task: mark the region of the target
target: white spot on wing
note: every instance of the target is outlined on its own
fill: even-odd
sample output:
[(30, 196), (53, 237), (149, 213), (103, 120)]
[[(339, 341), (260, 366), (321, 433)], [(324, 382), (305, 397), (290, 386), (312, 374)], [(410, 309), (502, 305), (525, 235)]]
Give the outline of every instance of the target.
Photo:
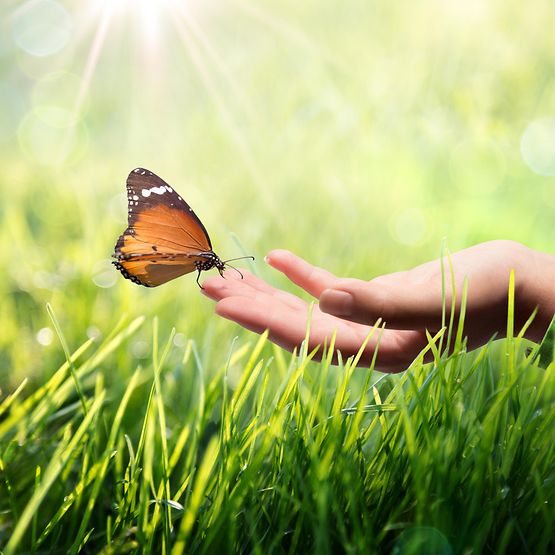
[(136, 201), (140, 198), (136, 195), (133, 195), (133, 200)]
[(149, 197), (151, 193), (151, 190), (149, 189), (142, 189), (142, 196), (145, 197)]
[(140, 171), (140, 168), (136, 168), (134, 171), (133, 169), (134, 173), (140, 173), (141, 169)]
[(161, 187), (152, 187), (150, 190), (151, 193), (154, 193), (160, 195), (164, 194), (166, 191), (165, 187), (163, 186), (159, 186)]
[(173, 192), (171, 187), (167, 186), (165, 187), (167, 191), (171, 193), (172, 192)]

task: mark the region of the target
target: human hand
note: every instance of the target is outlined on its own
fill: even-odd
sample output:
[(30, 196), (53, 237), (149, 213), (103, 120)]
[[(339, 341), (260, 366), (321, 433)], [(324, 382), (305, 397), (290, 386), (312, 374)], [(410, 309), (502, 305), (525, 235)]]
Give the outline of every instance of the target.
[[(345, 358), (358, 352), (371, 330), (371, 326), (380, 318), (387, 324), (382, 333), (374, 333), (365, 348), (359, 364), (368, 365), (379, 343), (376, 366), (380, 371), (393, 372), (404, 370), (427, 344), (426, 330), (433, 334), (442, 327), (442, 281), (440, 260), (433, 261), (409, 270), (381, 276), (368, 281), (337, 277), (325, 270), (315, 267), (288, 251), (276, 250), (268, 253), (267, 262), (317, 299), (312, 314), (309, 348), (329, 342), (334, 330), (336, 334), (335, 348)], [(507, 317), (507, 297), (510, 272), (515, 269), (515, 325), (518, 330), (538, 305), (538, 314), (526, 334), (527, 338), (537, 341), (541, 339), (555, 311), (555, 258), (511, 241), (490, 241), (455, 253), (451, 256), (455, 285), (455, 318), (459, 314), (464, 278), (469, 280), (464, 334), (468, 337), (468, 347), (472, 349), (484, 344), (493, 336), (505, 336)], [(205, 280), (203, 292), (217, 302), (216, 313), (258, 333), (268, 329), (270, 340), (291, 351), (305, 339), (309, 304), (292, 294), (275, 288), (246, 271), (243, 279), (231, 272), (226, 272), (226, 279), (216, 276)], [(449, 320), (452, 295), (449, 263), (444, 259), (445, 303)]]

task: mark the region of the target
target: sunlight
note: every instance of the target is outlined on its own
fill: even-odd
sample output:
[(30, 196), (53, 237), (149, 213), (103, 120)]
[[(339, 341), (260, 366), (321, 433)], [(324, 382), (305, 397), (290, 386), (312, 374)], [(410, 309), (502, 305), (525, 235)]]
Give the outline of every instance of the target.
[[(222, 122), (254, 184), (269, 206), (273, 207), (268, 179), (260, 169), (244, 130), (245, 124), (257, 120), (253, 105), (234, 73), (226, 62), (225, 52), (220, 52), (202, 22), (205, 14), (216, 15), (222, 6), (219, 0), (204, 2), (196, 0), (95, 0), (79, 18), (76, 13), (65, 12), (56, 0), (29, 0), (14, 15), (12, 23), (14, 39), (21, 49), (35, 56), (45, 56), (63, 50), (69, 41), (72, 20), (75, 20), (74, 44), (78, 44), (85, 55), (74, 97), (67, 107), (67, 114), (71, 122), (79, 122), (107, 44), (129, 34), (135, 59), (132, 65), (137, 74), (150, 76), (141, 95), (150, 95), (150, 101), (162, 103), (168, 90), (170, 74), (166, 71), (168, 59), (172, 53), (171, 42), (177, 38), (197, 72), (197, 77), (219, 113)], [(244, 0), (234, 0), (233, 4), (238, 12), (312, 50), (316, 47), (302, 32)], [(38, 157), (43, 161), (48, 160), (53, 164), (61, 164), (68, 159), (78, 132), (76, 125), (67, 125), (62, 133), (56, 131), (57, 141), (45, 141), (50, 145), (47, 155)], [(39, 136), (34, 120), (29, 117), (22, 125), (22, 144), (36, 144), (29, 137)], [(51, 38), (52, 33), (42, 33), (51, 42), (39, 42), (41, 34), (32, 32), (40, 22), (47, 31), (55, 23), (59, 34)], [(52, 148), (57, 150), (57, 156), (50, 156)]]
[[(114, 19), (128, 17), (133, 14), (138, 20), (141, 34), (141, 43), (147, 55), (146, 60), (152, 62), (153, 58), (160, 55), (160, 45), (162, 36), (161, 29), (161, 23), (162, 11), (170, 6), (177, 0), (162, 0), (157, 2), (150, 0), (99, 0), (96, 4), (98, 21), (86, 58), (85, 66), (82, 74), (79, 88), (73, 105), (72, 112), (74, 120), (78, 119), (84, 103), (91, 86), (100, 57), (108, 36), (109, 29)], [(74, 128), (69, 127), (63, 144), (61, 158), (65, 159), (73, 141)]]
[[(266, 178), (260, 170), (249, 145), (226, 104), (225, 97), (220, 92), (213, 78), (209, 73), (196, 39), (204, 49), (212, 60), (217, 56), (213, 49), (207, 49), (207, 39), (198, 27), (192, 26), (191, 21), (183, 9), (179, 9), (174, 12), (177, 16), (173, 20), (176, 30), (206, 90), (219, 112), (223, 122), (239, 152), (243, 163), (259, 193), (266, 203), (268, 210), (277, 215), (277, 205), (272, 197), (271, 190), (267, 183)], [(223, 76), (227, 79), (232, 79), (226, 71)], [(232, 90), (237, 91), (236, 85)]]

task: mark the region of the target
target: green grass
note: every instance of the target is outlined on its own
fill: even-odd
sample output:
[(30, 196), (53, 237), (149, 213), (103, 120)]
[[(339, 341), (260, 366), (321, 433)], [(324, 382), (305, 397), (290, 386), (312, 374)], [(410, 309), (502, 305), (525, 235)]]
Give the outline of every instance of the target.
[[(25, 552), (114, 553), (130, 552), (193, 553), (235, 552), (400, 553), (549, 553), (555, 545), (555, 447), (551, 437), (555, 420), (555, 363), (539, 369), (520, 335), (514, 335), (509, 317), (508, 339), (467, 354), (459, 332), (452, 356), (438, 351), (438, 340), (448, 329), (429, 341), (436, 360), (425, 366), (419, 358), (403, 375), (389, 376), (356, 367), (356, 358), (331, 367), (329, 355), (320, 363), (311, 362), (311, 353), (289, 356), (268, 347), (265, 335), (254, 344), (236, 341), (227, 346), (227, 361), (210, 376), (202, 365), (194, 340), (188, 342), (180, 359), (172, 358), (173, 332), (162, 338), (157, 321), (123, 320), (99, 345), (89, 340), (75, 350), (45, 384), (30, 393), (25, 382), (0, 405), (0, 544), (5, 554)], [(114, 355), (141, 327), (152, 327), (151, 362), (138, 365), (117, 396), (105, 382)], [(233, 368), (241, 378), (233, 386), (228, 382)]]

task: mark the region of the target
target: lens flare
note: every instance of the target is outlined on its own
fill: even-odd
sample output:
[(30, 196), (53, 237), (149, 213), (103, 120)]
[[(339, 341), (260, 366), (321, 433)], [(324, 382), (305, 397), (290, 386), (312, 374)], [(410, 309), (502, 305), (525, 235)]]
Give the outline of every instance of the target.
[(522, 157), (527, 166), (534, 172), (540, 175), (547, 176), (555, 176), (555, 117), (545, 117), (534, 120), (528, 124), (521, 138), (520, 148)]
[(11, 22), (12, 36), (17, 46), (27, 53), (37, 57), (44, 57), (57, 53), (65, 47), (71, 37), (72, 27), (72, 20), (69, 14), (61, 4), (52, 0), (31, 0), (25, 3), (14, 12)]

